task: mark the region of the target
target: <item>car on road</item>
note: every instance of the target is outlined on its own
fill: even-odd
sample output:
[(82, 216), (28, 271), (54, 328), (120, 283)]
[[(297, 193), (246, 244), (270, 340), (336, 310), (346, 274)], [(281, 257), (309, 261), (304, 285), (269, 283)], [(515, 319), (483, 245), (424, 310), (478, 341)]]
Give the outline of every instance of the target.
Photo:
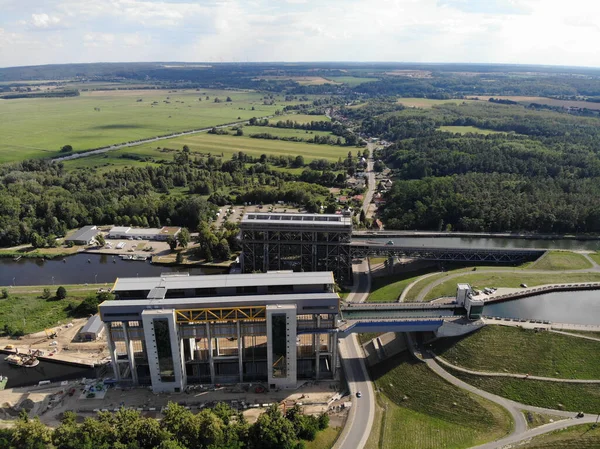
[(523, 288), (527, 288), (527, 284), (522, 283), (519, 285)]
[(358, 398), (361, 398), (362, 394), (359, 390), (356, 394), (357, 399)]

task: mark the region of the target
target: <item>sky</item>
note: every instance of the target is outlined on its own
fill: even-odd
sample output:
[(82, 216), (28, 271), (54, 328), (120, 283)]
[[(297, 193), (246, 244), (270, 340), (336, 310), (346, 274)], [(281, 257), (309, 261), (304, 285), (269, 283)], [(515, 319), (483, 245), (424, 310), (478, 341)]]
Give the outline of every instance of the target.
[(0, 67), (60, 63), (163, 61), (208, 62), (312, 61), (476, 62), (590, 66), (600, 67), (600, 2), (590, 0), (251, 0), (0, 0)]

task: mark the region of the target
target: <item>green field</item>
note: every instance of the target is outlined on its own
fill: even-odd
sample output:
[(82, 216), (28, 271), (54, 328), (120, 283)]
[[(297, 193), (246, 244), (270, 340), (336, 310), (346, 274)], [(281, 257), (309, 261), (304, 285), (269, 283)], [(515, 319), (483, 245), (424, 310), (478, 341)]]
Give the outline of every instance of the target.
[(442, 339), (433, 344), (434, 351), (454, 365), (477, 371), (502, 372), (568, 379), (600, 379), (600, 342), (592, 341), (550, 332), (537, 332), (514, 327), (489, 325), (461, 339)]
[[(321, 136), (329, 136), (333, 139), (339, 138), (330, 132), (324, 131), (310, 131), (299, 129), (256, 126), (244, 126), (243, 128), (244, 136), (248, 136), (252, 134), (268, 133), (274, 136), (283, 137), (294, 137), (307, 140), (312, 138), (316, 135)], [(345, 140), (342, 136), (340, 139), (344, 142)]]
[(581, 254), (565, 251), (548, 251), (532, 265), (528, 268), (538, 270), (554, 270), (558, 271), (582, 269), (587, 269), (592, 268), (592, 264), (586, 257)]
[(491, 393), (519, 402), (529, 405), (553, 409), (563, 409), (569, 411), (582, 411), (590, 413), (600, 413), (600, 389), (597, 384), (573, 384), (522, 379), (475, 376), (445, 368), (455, 376), (468, 383)]
[(471, 133), (487, 135), (492, 134), (501, 134), (501, 132), (492, 130), (483, 129), (472, 126), (440, 126), (438, 129), (441, 131), (454, 133), (465, 134)]
[(327, 429), (318, 432), (315, 440), (311, 441), (304, 441), (304, 449), (329, 449), (332, 447), (341, 431), (341, 428), (328, 427)]
[(309, 123), (315, 121), (315, 122), (324, 121), (330, 121), (330, 118), (325, 115), (296, 114), (284, 114), (286, 115), (281, 115), (270, 118), (269, 121), (270, 124), (274, 124), (280, 121), (285, 121), (289, 120), (304, 124)]
[(600, 427), (595, 428), (590, 424), (582, 424), (535, 437), (525, 444), (517, 446), (521, 449), (600, 449)]
[(459, 448), (468, 447), (498, 438), (506, 434), (511, 427), (511, 420), (503, 409), (451, 385), (430, 371), (425, 364), (416, 361), (404, 354), (374, 366), (371, 371), (376, 385), (387, 401), (387, 410), (383, 419), (380, 447), (394, 449), (410, 449)]
[(587, 255), (595, 262), (595, 263), (600, 265), (600, 252), (594, 252), (596, 253), (591, 253)]
[(471, 103), (478, 100), (449, 99), (438, 99), (416, 98), (399, 98), (397, 102), (407, 107), (413, 107), (427, 109), (432, 107), (436, 105), (449, 104), (454, 104)]
[(367, 299), (367, 302), (396, 302), (401, 294), (408, 285), (416, 280), (423, 275), (436, 270), (436, 268), (425, 268), (425, 269), (403, 273), (396, 274), (391, 276), (377, 277), (373, 278), (371, 286), (371, 291)]
[[(63, 145), (72, 145), (75, 151), (79, 151), (192, 129), (196, 129), (258, 117), (272, 115), (275, 111), (290, 103), (279, 102), (273, 105), (263, 105), (261, 93), (200, 89), (196, 90), (135, 90), (82, 92), (79, 97), (0, 100), (0, 134), (3, 138), (0, 144), (0, 163), (38, 157), (56, 156)], [(222, 103), (214, 103), (215, 96), (221, 99)], [(227, 96), (231, 96), (232, 102), (225, 102)]]
[(363, 77), (345, 76), (328, 76), (327, 79), (333, 81), (337, 83), (341, 83), (346, 84), (351, 87), (354, 87), (363, 83), (378, 81), (378, 78), (367, 78)]
[[(68, 294), (67, 298), (59, 301), (53, 299), (47, 300), (40, 297), (40, 293), (30, 293), (10, 292), (9, 298), (5, 299), (0, 299), (0, 331), (6, 324), (16, 329), (22, 329), (26, 334), (38, 332), (50, 327), (70, 321), (73, 317), (71, 309), (77, 307), (85, 297), (95, 293), (98, 287), (85, 290), (74, 290), (65, 285)], [(48, 286), (53, 297), (58, 286)]]
[[(530, 287), (547, 284), (564, 283), (600, 282), (600, 273), (570, 273), (540, 274), (528, 273), (524, 270), (516, 273), (503, 273), (483, 272), (463, 275), (451, 279), (431, 289), (425, 296), (424, 300), (429, 301), (441, 297), (455, 296), (456, 292), (456, 285), (459, 283), (469, 283), (474, 289), (482, 289), (486, 287), (494, 287), (519, 288), (521, 283), (525, 283)], [(426, 279), (426, 281), (433, 280), (434, 277)]]
[(186, 145), (190, 148), (191, 156), (222, 156), (225, 160), (229, 160), (233, 154), (241, 151), (258, 159), (263, 154), (292, 156), (303, 155), (306, 162), (316, 159), (326, 159), (332, 162), (337, 162), (340, 157), (345, 158), (350, 148), (346, 147), (274, 140), (250, 138), (247, 134), (243, 136), (221, 135), (202, 133), (185, 136), (113, 151), (98, 155), (94, 155), (65, 162), (65, 167), (69, 168), (110, 166), (106, 164), (115, 164), (115, 166), (127, 166), (144, 165), (148, 162), (141, 162), (129, 159), (123, 159), (121, 155), (134, 155), (153, 158), (157, 160), (172, 160), (175, 154)]

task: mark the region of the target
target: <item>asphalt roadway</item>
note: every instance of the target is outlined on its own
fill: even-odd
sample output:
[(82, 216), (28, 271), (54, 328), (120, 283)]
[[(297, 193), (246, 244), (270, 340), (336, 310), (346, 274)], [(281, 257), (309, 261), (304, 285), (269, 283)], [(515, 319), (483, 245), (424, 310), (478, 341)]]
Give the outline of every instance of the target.
[[(374, 418), (375, 402), (373, 387), (369, 377), (362, 351), (355, 333), (339, 340), (339, 351), (353, 404), (343, 431), (333, 449), (362, 449), (365, 445), (370, 433)], [(370, 278), (368, 272), (368, 261), (364, 260), (359, 264), (354, 265), (354, 287), (347, 300), (349, 302), (365, 302), (370, 289)], [(361, 398), (356, 398), (356, 393), (361, 391)]]

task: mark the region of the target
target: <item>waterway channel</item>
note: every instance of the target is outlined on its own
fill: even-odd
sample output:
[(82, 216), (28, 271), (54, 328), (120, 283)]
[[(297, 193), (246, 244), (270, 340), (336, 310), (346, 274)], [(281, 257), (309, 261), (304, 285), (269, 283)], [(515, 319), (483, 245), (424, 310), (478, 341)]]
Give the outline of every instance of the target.
[(106, 283), (112, 285), (117, 277), (133, 277), (156, 276), (166, 272), (188, 272), (193, 275), (221, 273), (223, 269), (213, 269), (190, 267), (153, 265), (148, 261), (124, 261), (117, 256), (79, 253), (65, 258), (58, 258), (50, 260), (21, 258), (18, 262), (8, 258), (0, 258), (0, 286), (49, 285), (97, 283)]
[(542, 239), (486, 237), (430, 237), (426, 236), (420, 237), (411, 236), (401, 237), (384, 237), (361, 235), (353, 238), (353, 241), (359, 242), (366, 242), (386, 243), (391, 240), (396, 245), (410, 247), (441, 248), (482, 249), (546, 249), (569, 250), (577, 250), (600, 251), (600, 240), (550, 239)]
[(555, 292), (515, 300), (492, 304), (484, 306), (483, 314), (487, 316), (517, 319), (549, 321), (553, 323), (561, 323), (585, 325), (600, 325), (600, 290), (583, 290), (579, 291)]

